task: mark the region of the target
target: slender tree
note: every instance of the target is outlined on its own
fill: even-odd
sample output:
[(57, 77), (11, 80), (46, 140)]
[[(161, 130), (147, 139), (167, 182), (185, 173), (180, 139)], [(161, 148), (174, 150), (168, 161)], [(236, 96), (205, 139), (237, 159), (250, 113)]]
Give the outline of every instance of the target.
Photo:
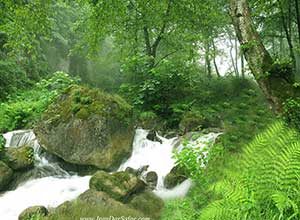
[(230, 12), (235, 30), (249, 67), (257, 82), (269, 101), (271, 105), (276, 112), (281, 112), (283, 103), (287, 98), (299, 95), (299, 90), (293, 86), (293, 74), (290, 68), (287, 73), (282, 73), (281, 65), (275, 65), (272, 58), (266, 49), (258, 33), (254, 27), (249, 6), (247, 0), (231, 0)]

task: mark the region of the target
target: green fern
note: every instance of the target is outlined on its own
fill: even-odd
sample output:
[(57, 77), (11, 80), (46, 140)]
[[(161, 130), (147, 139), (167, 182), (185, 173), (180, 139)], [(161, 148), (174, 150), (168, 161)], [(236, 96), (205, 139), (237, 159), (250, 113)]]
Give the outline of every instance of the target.
[(229, 175), (226, 180), (217, 183), (210, 188), (217, 195), (221, 196), (221, 199), (213, 202), (206, 207), (201, 213), (200, 220), (259, 220), (264, 219), (285, 220), (300, 219), (299, 211), (300, 203), (300, 137), (298, 133), (293, 130), (286, 128), (282, 122), (277, 122), (259, 136), (251, 143), (247, 146), (242, 155), (241, 159), (237, 162), (237, 166), (234, 173)]

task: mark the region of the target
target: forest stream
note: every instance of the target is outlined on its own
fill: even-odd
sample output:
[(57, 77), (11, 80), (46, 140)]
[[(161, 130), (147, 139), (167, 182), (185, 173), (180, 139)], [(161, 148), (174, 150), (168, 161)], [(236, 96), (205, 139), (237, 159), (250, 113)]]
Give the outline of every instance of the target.
[[(35, 168), (30, 172), (31, 177), (26, 181), (19, 184), (15, 190), (5, 192), (0, 197), (0, 207), (1, 205), (0, 215), (2, 219), (11, 220), (16, 220), (18, 216), (26, 207), (40, 205), (47, 207), (55, 207), (68, 200), (74, 199), (89, 188), (89, 181), (92, 176), (80, 176), (73, 172), (69, 172), (60, 167), (59, 162), (51, 161), (47, 159), (49, 155), (42, 150), (35, 135), (32, 130), (17, 130), (4, 134), (6, 141), (6, 147), (17, 147), (27, 145), (32, 146), (34, 150)], [(155, 171), (158, 176), (158, 182), (156, 187), (153, 192), (163, 199), (171, 199), (185, 196), (192, 184), (191, 180), (187, 179), (179, 185), (172, 189), (165, 189), (163, 179), (175, 165), (175, 160), (173, 157), (173, 150), (179, 151), (182, 147), (179, 137), (168, 139), (158, 135), (161, 142), (150, 141), (146, 138), (149, 131), (142, 129), (136, 129), (133, 145), (133, 149), (131, 157), (119, 167), (119, 171), (124, 170), (128, 167), (139, 169), (148, 165), (148, 171)], [(198, 138), (192, 142), (192, 147), (202, 148), (215, 141), (219, 134), (217, 133), (209, 133)]]

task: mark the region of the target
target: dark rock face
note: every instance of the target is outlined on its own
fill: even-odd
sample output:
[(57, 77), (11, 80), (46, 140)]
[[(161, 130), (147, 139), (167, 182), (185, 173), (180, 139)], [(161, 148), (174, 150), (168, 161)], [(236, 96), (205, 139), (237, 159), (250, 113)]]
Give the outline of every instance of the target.
[(125, 170), (125, 172), (127, 172), (139, 177), (143, 174), (142, 173), (146, 172), (148, 169), (149, 165), (146, 165), (139, 168), (140, 169), (135, 169), (131, 167), (127, 167)]
[(99, 171), (91, 178), (90, 183), (90, 189), (94, 189), (98, 191), (102, 191), (106, 193), (112, 197), (114, 199), (122, 202), (126, 202), (129, 198), (131, 195), (136, 194), (143, 191), (146, 187), (146, 184), (136, 176), (132, 174), (125, 172), (119, 172), (111, 174), (107, 173), (103, 171)]
[(157, 185), (158, 177), (157, 173), (153, 171), (151, 171), (147, 173), (145, 179), (147, 184), (149, 185), (150, 189), (155, 189)]
[(156, 142), (162, 143), (162, 140), (158, 137), (157, 136), (155, 131), (153, 130), (149, 131), (149, 132), (146, 138), (149, 140)]
[(184, 172), (179, 166), (174, 166), (176, 167), (173, 167), (169, 174), (168, 173), (164, 180), (164, 184), (167, 189), (169, 189), (173, 188), (181, 183), (187, 179), (187, 178)]
[(32, 206), (34, 207), (30, 207), (26, 209), (19, 215), (18, 219), (21, 220), (28, 220), (32, 219), (38, 215), (39, 216), (46, 216), (48, 214), (48, 210), (43, 206)]
[(9, 184), (13, 177), (13, 172), (11, 168), (4, 163), (5, 162), (0, 161), (0, 191), (1, 191), (5, 190), (5, 186), (6, 188), (8, 184)]
[(5, 156), (4, 156), (7, 161), (7, 164), (14, 170), (23, 170), (32, 168), (34, 165), (33, 150), (31, 147), (27, 146), (23, 146), (23, 147), (14, 148), (14, 147), (7, 148), (5, 152)]
[(98, 90), (94, 90), (78, 86), (73, 86), (54, 103), (48, 109), (44, 115), (40, 123), (38, 123), (34, 130), (43, 148), (47, 151), (56, 155), (65, 161), (72, 164), (93, 166), (105, 170), (112, 170), (120, 165), (123, 159), (130, 155), (132, 148), (132, 143), (134, 135), (134, 130), (131, 124), (131, 106), (119, 97), (106, 94)]

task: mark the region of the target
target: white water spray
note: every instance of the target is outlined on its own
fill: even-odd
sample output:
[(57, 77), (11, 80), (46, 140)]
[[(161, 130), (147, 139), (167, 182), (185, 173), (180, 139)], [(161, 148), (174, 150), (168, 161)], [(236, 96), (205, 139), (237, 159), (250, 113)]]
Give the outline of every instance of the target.
[(29, 180), (19, 185), (15, 190), (6, 192), (0, 196), (0, 219), (11, 220), (17, 220), (20, 213), (25, 209), (31, 206), (40, 205), (47, 207), (54, 207), (68, 200), (74, 199), (89, 188), (89, 182), (90, 176), (82, 177), (75, 175), (71, 175), (60, 167), (57, 163), (49, 162), (41, 153), (41, 149), (34, 133), (30, 130), (21, 130), (19, 131), (15, 131), (4, 134), (4, 138), (6, 139), (6, 147), (18, 147), (26, 145), (31, 146), (34, 150), (35, 166), (33, 174), (35, 173), (34, 178), (38, 177), (40, 178)]
[[(164, 199), (170, 199), (178, 197), (184, 197), (193, 183), (189, 179), (172, 189), (166, 189), (164, 186), (164, 179), (171, 170), (175, 165), (176, 161), (173, 157), (174, 151), (180, 151), (184, 146), (179, 144), (180, 138), (177, 137), (169, 139), (157, 135), (162, 142), (162, 143), (149, 140), (147, 138), (148, 131), (141, 129), (137, 129), (133, 145), (133, 151), (131, 156), (125, 163), (120, 166), (119, 170), (124, 170), (128, 167), (138, 169), (144, 166), (149, 166), (147, 171), (153, 171), (157, 173), (158, 177), (158, 181), (156, 189), (154, 191), (155, 194)], [(209, 133), (211, 134), (203, 135), (190, 142), (188, 146), (194, 148), (198, 148), (202, 149), (211, 143), (213, 143), (219, 135), (218, 133)]]

